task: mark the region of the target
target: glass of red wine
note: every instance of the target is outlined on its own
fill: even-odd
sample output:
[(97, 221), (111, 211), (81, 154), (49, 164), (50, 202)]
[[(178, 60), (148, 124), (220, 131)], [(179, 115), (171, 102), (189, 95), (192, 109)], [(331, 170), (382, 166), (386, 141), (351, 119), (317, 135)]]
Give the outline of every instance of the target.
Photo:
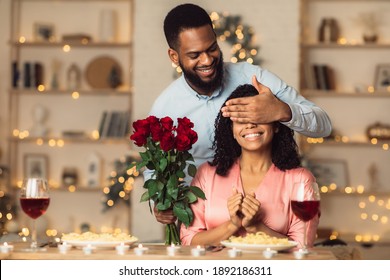
[(314, 218), (318, 214), (320, 206), (320, 194), (318, 184), (314, 182), (296, 182), (293, 186), (293, 190), (291, 202), (291, 207), (293, 212), (298, 218), (304, 222), (304, 243), (301, 248), (303, 253), (308, 253), (307, 244), (307, 222)]
[(31, 244), (29, 249), (26, 250), (30, 251), (36, 251), (40, 249), (37, 243), (36, 224), (36, 219), (46, 212), (50, 202), (49, 191), (49, 187), (46, 179), (40, 178), (28, 178), (23, 181), (20, 192), (20, 202), (22, 210), (33, 220), (32, 226), (31, 237)]

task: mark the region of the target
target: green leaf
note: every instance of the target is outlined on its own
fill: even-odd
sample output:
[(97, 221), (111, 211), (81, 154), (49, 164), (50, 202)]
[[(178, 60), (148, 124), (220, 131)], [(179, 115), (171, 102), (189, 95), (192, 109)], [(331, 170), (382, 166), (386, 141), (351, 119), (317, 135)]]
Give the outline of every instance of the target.
[(186, 210), (185, 210), (174, 205), (173, 210), (174, 213), (177, 218), (187, 226), (185, 227), (188, 227), (190, 222), (189, 216)]
[(142, 194), (140, 201), (140, 202), (144, 202), (149, 200), (150, 196), (149, 197), (149, 193), (150, 192), (146, 191)]
[(176, 172), (176, 176), (179, 178), (184, 178), (185, 177), (185, 173), (181, 170), (179, 170)]
[(147, 152), (141, 152), (139, 153), (141, 158), (142, 158), (143, 161), (149, 161), (150, 159), (150, 154)]
[(165, 170), (168, 164), (168, 162), (166, 158), (162, 158), (161, 160), (160, 158), (159, 167), (161, 171), (164, 171)]
[(156, 194), (159, 190), (158, 189), (158, 181), (157, 181), (154, 179), (150, 179), (145, 182), (145, 188), (147, 188), (149, 193), (150, 198), (151, 197)]
[(194, 177), (196, 175), (197, 169), (195, 165), (193, 164), (189, 164), (188, 169), (188, 174), (192, 177)]
[(188, 187), (190, 188), (191, 192), (195, 194), (198, 197), (204, 200), (206, 200), (206, 198), (204, 193), (199, 187), (193, 186)]
[(169, 199), (165, 199), (165, 201), (163, 202), (161, 201), (157, 203), (156, 207), (159, 211), (163, 211), (169, 209), (171, 206), (171, 201)]
[(197, 201), (197, 197), (194, 193), (190, 192), (187, 192), (185, 196), (188, 198), (188, 203), (190, 203), (190, 204), (196, 201)]
[(185, 209), (189, 217), (189, 224), (191, 224), (193, 220), (194, 216), (193, 215), (192, 209), (190, 207), (186, 207)]
[(169, 195), (174, 199), (172, 200), (177, 200), (178, 194), (178, 183), (176, 175), (173, 175), (169, 177), (167, 184), (167, 191)]

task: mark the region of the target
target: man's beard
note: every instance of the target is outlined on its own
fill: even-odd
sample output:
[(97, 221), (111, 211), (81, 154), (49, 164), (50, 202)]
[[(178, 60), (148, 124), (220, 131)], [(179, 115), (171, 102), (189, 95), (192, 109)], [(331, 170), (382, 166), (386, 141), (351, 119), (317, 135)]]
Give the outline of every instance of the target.
[(216, 75), (214, 79), (208, 82), (204, 82), (197, 74), (186, 70), (181, 63), (182, 62), (179, 62), (179, 66), (180, 66), (186, 79), (190, 84), (199, 89), (205, 92), (211, 93), (213, 92), (222, 85), (223, 75), (224, 75), (223, 64), (223, 56), (222, 52), (221, 52), (218, 63), (216, 67)]

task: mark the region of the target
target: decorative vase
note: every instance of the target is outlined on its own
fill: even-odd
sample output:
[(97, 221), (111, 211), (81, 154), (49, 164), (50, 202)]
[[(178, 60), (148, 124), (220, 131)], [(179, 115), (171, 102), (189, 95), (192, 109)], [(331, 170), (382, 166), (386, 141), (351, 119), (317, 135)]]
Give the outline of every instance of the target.
[(365, 43), (376, 43), (378, 39), (378, 35), (376, 33), (370, 32), (365, 32), (367, 33), (363, 33), (363, 39)]

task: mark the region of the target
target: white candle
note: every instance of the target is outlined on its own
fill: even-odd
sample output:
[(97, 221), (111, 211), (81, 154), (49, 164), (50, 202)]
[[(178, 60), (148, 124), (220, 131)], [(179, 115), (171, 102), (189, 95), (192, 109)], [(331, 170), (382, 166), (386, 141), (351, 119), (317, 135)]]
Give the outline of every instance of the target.
[(205, 248), (202, 247), (198, 245), (196, 248), (192, 248), (191, 251), (192, 256), (197, 257), (204, 255), (205, 255)]
[(234, 246), (233, 248), (228, 250), (228, 254), (230, 258), (234, 258), (240, 256), (241, 256), (242, 252), (240, 249), (236, 249)]
[(175, 246), (175, 244), (172, 244), (166, 248), (167, 252), (168, 255), (170, 256), (174, 256), (180, 249), (180, 247), (179, 246)]
[(303, 250), (304, 249), (300, 249), (298, 250), (293, 252), (294, 256), (296, 259), (300, 259), (304, 258), (307, 254), (307, 251)]
[(118, 255), (124, 255), (127, 250), (128, 250), (129, 246), (130, 245), (124, 245), (126, 244), (122, 243), (121, 244), (116, 246), (115, 249), (116, 247), (116, 251)]
[(147, 247), (143, 247), (143, 245), (141, 244), (139, 244), (138, 247), (134, 248), (134, 253), (138, 256), (140, 256), (147, 253), (148, 249)]
[(91, 244), (87, 244), (89, 245), (83, 247), (83, 250), (84, 254), (88, 255), (91, 254), (92, 254), (92, 253), (95, 248), (96, 247), (92, 247)]
[(62, 242), (64, 243), (58, 245), (59, 252), (62, 254), (66, 254), (68, 250), (70, 250), (72, 246), (66, 243), (66, 242)]
[(0, 249), (1, 253), (8, 253), (13, 250), (13, 245), (11, 245), (6, 242), (4, 242), (3, 245), (0, 245)]
[(272, 258), (273, 257), (277, 254), (277, 251), (276, 250), (272, 250), (269, 248), (267, 248), (267, 249), (263, 251), (263, 256), (268, 259)]

